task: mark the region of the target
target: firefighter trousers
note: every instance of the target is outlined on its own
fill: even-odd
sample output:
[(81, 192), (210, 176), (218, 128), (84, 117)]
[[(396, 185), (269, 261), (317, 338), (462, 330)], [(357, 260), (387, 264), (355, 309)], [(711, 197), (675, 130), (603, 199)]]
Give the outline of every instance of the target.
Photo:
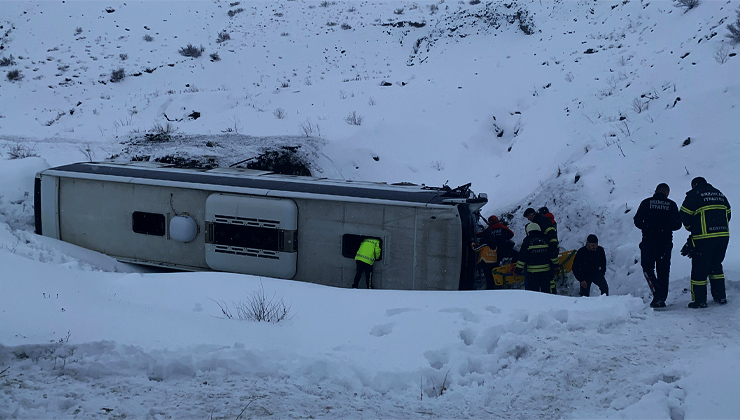
[(648, 242), (644, 241), (640, 243), (641, 255), (641, 265), (645, 275), (649, 277), (655, 289), (654, 296), (654, 301), (665, 301), (668, 295), (670, 266), (671, 260), (672, 242)]
[(555, 294), (556, 292), (556, 288), (555, 279), (551, 271), (546, 271), (544, 272), (525, 272), (524, 275), (525, 280), (524, 283), (526, 290)]
[(729, 241), (729, 237), (719, 237), (695, 240), (695, 253), (692, 259), (691, 282), (691, 289), (692, 299), (694, 302), (705, 303), (707, 299), (707, 277), (711, 286), (711, 293), (714, 300), (726, 299), (725, 279), (722, 264)]

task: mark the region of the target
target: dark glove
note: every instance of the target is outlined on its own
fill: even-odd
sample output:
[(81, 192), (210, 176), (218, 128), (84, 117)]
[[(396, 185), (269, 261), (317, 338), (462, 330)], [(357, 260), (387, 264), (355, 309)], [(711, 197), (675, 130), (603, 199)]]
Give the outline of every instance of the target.
[(685, 256), (692, 259), (695, 254), (695, 248), (691, 237), (690, 235), (687, 239), (686, 245), (685, 243), (680, 252), (682, 256)]

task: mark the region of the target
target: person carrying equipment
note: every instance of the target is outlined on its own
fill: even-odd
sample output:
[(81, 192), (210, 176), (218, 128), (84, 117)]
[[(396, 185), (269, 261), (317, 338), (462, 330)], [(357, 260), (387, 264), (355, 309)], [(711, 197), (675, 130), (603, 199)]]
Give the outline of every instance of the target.
[(556, 258), (559, 253), (559, 243), (557, 235), (557, 229), (548, 218), (538, 213), (532, 208), (527, 208), (524, 213), (524, 217), (528, 219), (531, 222), (538, 224), (541, 230), (544, 235), (551, 250), (551, 256)]
[(551, 251), (551, 247), (548, 242), (540, 227), (537, 223), (531, 222), (525, 228), (527, 235), (523, 241), (519, 253), (519, 255), (515, 270), (516, 274), (524, 274), (524, 284), (526, 290), (555, 294), (556, 288), (554, 277), (554, 273), (558, 263), (557, 254), (552, 256)]
[(508, 227), (501, 223), (496, 215), (491, 215), (487, 220), (488, 224), (487, 228), (477, 234), (480, 239), (480, 244), (472, 244), (474, 251), (478, 252), (478, 263), (483, 269), (486, 281), (486, 290), (499, 289), (495, 283), (493, 277), (492, 270), (499, 266), (501, 260), (511, 255), (514, 247), (510, 244), (514, 234)]

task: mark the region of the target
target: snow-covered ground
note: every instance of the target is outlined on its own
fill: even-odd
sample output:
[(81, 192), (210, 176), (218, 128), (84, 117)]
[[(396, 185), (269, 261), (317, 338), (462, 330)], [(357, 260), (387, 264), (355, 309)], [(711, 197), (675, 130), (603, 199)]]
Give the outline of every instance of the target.
[[(725, 262), (729, 304), (696, 311), (687, 309), (690, 261), (677, 254), (687, 233), (676, 233), (668, 309), (654, 313), (639, 264), (640, 233), (631, 222), (637, 206), (661, 182), (668, 182), (679, 206), (693, 176), (703, 176), (735, 202), (740, 193), (739, 160), (740, 59), (725, 37), (740, 2), (704, 0), (689, 12), (670, 1), (397, 2), (68, 1), (3, 1), (0, 7), (0, 65), (0, 106), (0, 418), (671, 418), (740, 418), (740, 333), (740, 256), (732, 239)], [(490, 195), (482, 214), (509, 214), (517, 243), (523, 238), (523, 208), (547, 205), (557, 217), (562, 246), (579, 248), (589, 233), (597, 233), (609, 259), (610, 297), (578, 298), (575, 284), (560, 297), (522, 291), (424, 292), (343, 289), (228, 273), (160, 273), (121, 263), (91, 251), (33, 234), (33, 178), (36, 170), (77, 161), (164, 155), (211, 156), (225, 164), (283, 145), (299, 146), (316, 175), (345, 179), (459, 185), (472, 181), (472, 189)], [(289, 319), (273, 324), (225, 319), (221, 307), (241, 303), (261, 290), (289, 305)], [(131, 141), (169, 124), (181, 138), (155, 146)], [(177, 52), (189, 44), (205, 50), (201, 58), (187, 58)], [(111, 73), (122, 68), (126, 77), (112, 84)], [(17, 70), (19, 80), (9, 80), (8, 73)], [(353, 112), (360, 125), (347, 124)]]

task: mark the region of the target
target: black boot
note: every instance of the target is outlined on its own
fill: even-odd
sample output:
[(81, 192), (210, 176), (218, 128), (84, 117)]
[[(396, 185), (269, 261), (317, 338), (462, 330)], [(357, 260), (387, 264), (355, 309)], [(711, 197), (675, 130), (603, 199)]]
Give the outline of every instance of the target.
[(690, 302), (688, 305), (688, 307), (693, 309), (702, 308), (707, 308), (707, 306), (708, 306), (706, 302)]
[(723, 298), (719, 299), (715, 298), (714, 301), (722, 305), (727, 304), (728, 302), (726, 298)]

